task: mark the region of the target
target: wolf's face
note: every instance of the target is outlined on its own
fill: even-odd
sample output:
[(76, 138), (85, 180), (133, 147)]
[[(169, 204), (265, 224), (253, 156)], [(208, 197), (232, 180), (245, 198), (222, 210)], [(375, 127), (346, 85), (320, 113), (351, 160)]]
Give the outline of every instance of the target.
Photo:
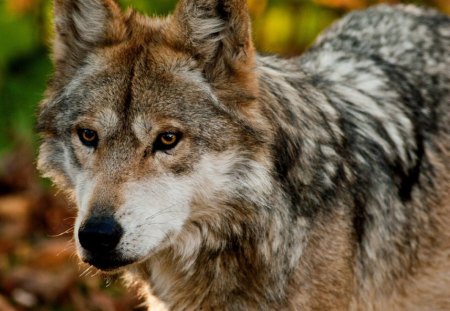
[[(65, 123), (66, 139), (60, 143), (64, 156), (64, 169), (69, 182), (73, 187), (79, 210), (75, 230), (82, 257), (100, 268), (110, 268), (110, 258), (120, 258), (117, 265), (125, 261), (134, 261), (144, 257), (170, 233), (179, 231), (189, 214), (191, 203), (205, 190), (209, 196), (219, 189), (210, 189), (214, 180), (208, 180), (216, 171), (214, 167), (225, 163), (214, 163), (213, 155), (234, 148), (225, 138), (236, 137), (239, 129), (226, 121), (230, 118), (217, 107), (217, 100), (202, 79), (200, 74), (183, 67), (165, 69), (162, 58), (154, 72), (146, 64), (156, 62), (150, 59), (152, 52), (143, 50), (134, 64), (117, 64), (112, 71), (109, 66), (120, 61), (105, 57), (93, 62), (94, 72), (84, 73), (70, 83), (67, 89), (67, 100), (76, 103), (77, 109), (70, 112), (64, 109), (68, 115)], [(109, 64), (101, 69), (101, 62)], [(109, 251), (114, 251), (118, 255), (112, 255)]]
[[(79, 210), (75, 226), (75, 237), (79, 254), (83, 260), (101, 269), (110, 270), (144, 260), (155, 251), (192, 232), (194, 224), (205, 217), (214, 222), (214, 214), (227, 212), (221, 206), (243, 192), (256, 196), (266, 188), (263, 182), (251, 183), (253, 175), (267, 179), (266, 167), (253, 160), (266, 156), (257, 151), (264, 140), (264, 133), (254, 130), (258, 122), (247, 115), (257, 115), (253, 102), (257, 92), (252, 66), (253, 53), (247, 15), (235, 19), (234, 14), (245, 12), (245, 4), (236, 4), (236, 8), (221, 8), (228, 12), (226, 19), (218, 15), (218, 8), (207, 1), (182, 1), (173, 16), (163, 20), (151, 20), (132, 12), (124, 13), (111, 1), (89, 0), (55, 0), (55, 21), (57, 32), (54, 51), (56, 72), (41, 106), (38, 126), (43, 136), (39, 160), (39, 167), (60, 186), (71, 193)], [(233, 48), (233, 40), (247, 43)]]

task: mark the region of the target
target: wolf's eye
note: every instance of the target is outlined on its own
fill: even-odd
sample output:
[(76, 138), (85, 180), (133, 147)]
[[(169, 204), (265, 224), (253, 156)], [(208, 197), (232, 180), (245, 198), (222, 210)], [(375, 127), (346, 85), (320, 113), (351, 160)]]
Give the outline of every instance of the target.
[(98, 143), (98, 135), (95, 131), (88, 129), (79, 129), (77, 132), (80, 140), (85, 146), (94, 148), (97, 147)]
[(181, 134), (179, 133), (168, 132), (164, 133), (161, 133), (156, 140), (153, 147), (153, 151), (164, 151), (169, 150), (173, 148), (177, 145), (181, 138)]

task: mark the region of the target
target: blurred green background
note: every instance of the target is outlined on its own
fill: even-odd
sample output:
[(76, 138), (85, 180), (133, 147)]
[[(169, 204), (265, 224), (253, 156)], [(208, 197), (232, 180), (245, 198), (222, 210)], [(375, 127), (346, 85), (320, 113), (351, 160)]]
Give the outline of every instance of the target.
[[(51, 0), (0, 0), (0, 311), (36, 310), (41, 311), (125, 311), (134, 309), (140, 302), (133, 293), (120, 286), (121, 282), (108, 281), (94, 270), (81, 266), (76, 258), (71, 231), (74, 218), (74, 209), (68, 209), (64, 196), (58, 194), (38, 177), (35, 168), (35, 159), (38, 139), (34, 132), (36, 106), (42, 98), (46, 83), (51, 74), (50, 46), (53, 33)], [(298, 54), (305, 50), (319, 33), (337, 18), (352, 10), (359, 9), (385, 1), (377, 0), (248, 0), (253, 22), (254, 40), (259, 51), (287, 56)], [(122, 7), (131, 6), (142, 12), (161, 15), (171, 11), (177, 0), (120, 0)], [(400, 2), (431, 6), (450, 15), (450, 0), (412, 0)]]
[[(52, 5), (50, 0), (0, 0), (0, 157), (19, 145), (31, 146), (35, 150), (36, 138), (33, 132), (35, 109), (42, 96), (48, 78), (52, 68), (49, 56), (49, 50), (52, 34), (51, 15)], [(365, 0), (249, 0), (249, 5), (253, 19), (254, 37), (257, 46), (260, 51), (290, 55), (298, 53), (305, 49), (321, 31), (334, 20), (348, 11), (365, 7), (383, 1)], [(141, 11), (151, 14), (165, 14), (173, 9), (177, 0), (120, 0), (123, 7), (131, 6)], [(445, 12), (450, 13), (450, 0), (418, 0), (406, 2), (436, 7)]]

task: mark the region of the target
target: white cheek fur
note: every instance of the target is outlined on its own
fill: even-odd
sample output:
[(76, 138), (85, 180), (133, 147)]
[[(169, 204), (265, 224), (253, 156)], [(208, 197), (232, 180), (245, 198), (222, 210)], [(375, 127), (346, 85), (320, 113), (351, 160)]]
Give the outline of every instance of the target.
[(75, 226), (74, 231), (75, 235), (74, 237), (78, 248), (81, 249), (79, 245), (78, 236), (78, 231), (81, 225), (86, 219), (88, 216), (89, 207), (89, 203), (93, 195), (93, 190), (96, 184), (95, 178), (89, 178), (86, 173), (80, 173), (76, 175), (75, 190), (78, 210), (78, 214), (75, 222)]
[[(186, 176), (173, 176), (169, 175), (132, 182), (125, 183), (122, 188), (124, 203), (118, 210), (116, 218), (124, 229), (124, 235), (117, 249), (126, 257), (139, 260), (144, 258), (164, 241), (171, 242), (175, 239), (164, 239), (180, 232), (191, 213), (191, 203), (195, 199), (209, 204), (205, 207), (210, 213), (221, 196), (219, 194), (224, 192), (233, 194), (238, 197), (244, 192), (246, 196), (251, 197), (257, 201), (261, 200), (262, 194), (267, 191), (270, 187), (266, 169), (252, 161), (249, 162), (251, 169), (244, 174), (240, 171), (240, 177), (238, 181), (232, 173), (236, 168), (235, 164), (243, 161), (248, 162), (236, 153), (232, 151), (220, 154), (210, 154), (204, 155), (192, 173)], [(189, 239), (196, 239), (192, 235)], [(192, 243), (186, 243), (194, 247)], [(187, 249), (183, 253), (189, 253)]]
[[(139, 261), (150, 255), (156, 248), (164, 246), (164, 242), (170, 243), (178, 240), (167, 237), (173, 237), (182, 231), (183, 227), (191, 213), (191, 205), (193, 200), (204, 202), (208, 205), (202, 213), (215, 213), (221, 211), (214, 211), (214, 206), (223, 196), (224, 192), (235, 197), (245, 196), (255, 201), (261, 201), (264, 193), (270, 190), (269, 177), (267, 171), (262, 165), (239, 156), (237, 152), (230, 151), (219, 154), (207, 154), (203, 156), (192, 173), (184, 176), (165, 175), (158, 177), (148, 177), (140, 180), (126, 182), (120, 187), (123, 204), (117, 208), (114, 217), (120, 224), (124, 230), (124, 234), (117, 247), (117, 251), (121, 253), (125, 258)], [(89, 216), (89, 203), (92, 199), (93, 193), (98, 180), (85, 173), (80, 173), (75, 176), (77, 202), (79, 210), (74, 232), (78, 232), (79, 227)], [(186, 232), (189, 237), (185, 237), (180, 249), (183, 256), (195, 251), (196, 237)], [(245, 172), (239, 169), (239, 163), (247, 163)], [(265, 205), (265, 201), (260, 204)]]
[(166, 236), (170, 233), (175, 233), (180, 231), (190, 213), (190, 203), (192, 199), (194, 190), (190, 179), (186, 177), (182, 177), (164, 176), (165, 177), (151, 178), (137, 182), (128, 182), (123, 185), (124, 204), (119, 208), (116, 218), (124, 229), (124, 235), (118, 246), (118, 250), (127, 257), (139, 259), (149, 254), (151, 250), (160, 245)]

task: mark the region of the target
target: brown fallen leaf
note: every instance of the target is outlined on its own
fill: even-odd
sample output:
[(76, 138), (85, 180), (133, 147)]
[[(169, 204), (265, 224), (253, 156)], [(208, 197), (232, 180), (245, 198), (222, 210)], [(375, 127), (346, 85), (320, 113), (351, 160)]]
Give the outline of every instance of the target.
[(48, 234), (53, 236), (58, 235), (66, 235), (71, 238), (73, 230), (72, 230), (75, 218), (76, 209), (68, 207), (70, 206), (64, 195), (60, 193), (49, 192), (41, 197), (38, 203), (37, 202), (35, 213), (36, 219), (39, 219), (39, 223), (36, 223), (36, 226), (41, 226)]
[(6, 276), (2, 287), (9, 290), (11, 292), (17, 289), (21, 289), (33, 295), (46, 302), (53, 302), (67, 292), (70, 287), (74, 284), (77, 279), (77, 273), (69, 264), (63, 268), (53, 271), (35, 269), (28, 267), (19, 267)]
[(0, 310), (3, 311), (17, 311), (17, 309), (15, 309), (1, 294), (0, 297)]
[(89, 310), (88, 303), (86, 300), (76, 288), (71, 288), (70, 290), (69, 297), (71, 304), (75, 311), (85, 311)]
[(21, 194), (13, 195), (4, 196), (0, 197), (0, 218), (8, 220), (23, 220), (28, 218), (30, 214), (30, 211), (32, 203), (30, 199), (26, 196)]
[(114, 300), (109, 296), (104, 293), (97, 291), (93, 291), (90, 296), (90, 298), (92, 309), (103, 311), (116, 311)]
[(30, 212), (32, 203), (29, 198), (23, 195), (9, 195), (0, 197), (0, 244), (2, 244), (17, 240), (27, 234), (30, 226)]
[(11, 293), (11, 297), (15, 302), (17, 304), (26, 308), (30, 309), (37, 306), (38, 302), (38, 300), (37, 296), (33, 293), (31, 293), (21, 288), (15, 288)]
[(27, 145), (23, 144), (7, 154), (3, 155), (0, 159), (0, 193), (4, 194), (16, 192), (20, 192), (26, 190), (31, 190), (35, 191), (36, 187), (40, 187), (38, 180), (34, 159), (33, 152)]

